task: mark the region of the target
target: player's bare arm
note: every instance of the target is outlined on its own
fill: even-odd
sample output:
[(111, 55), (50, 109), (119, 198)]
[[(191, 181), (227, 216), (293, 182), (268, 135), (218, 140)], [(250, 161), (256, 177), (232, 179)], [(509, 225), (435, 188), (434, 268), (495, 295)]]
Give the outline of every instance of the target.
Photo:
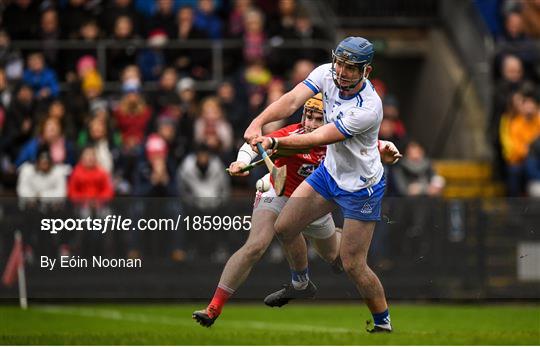
[(345, 140), (346, 138), (337, 128), (332, 122), (323, 126), (310, 133), (300, 135), (283, 137), (278, 139), (261, 136), (254, 138), (251, 142), (252, 147), (256, 148), (256, 143), (261, 143), (264, 149), (276, 149), (278, 148), (295, 149), (314, 148), (312, 147), (327, 145)]
[(314, 95), (313, 91), (303, 83), (300, 83), (287, 93), (282, 96), (276, 101), (270, 105), (258, 116), (253, 120), (244, 133), (244, 139), (249, 143), (256, 137), (262, 135), (261, 127), (268, 123), (289, 117), (292, 114), (306, 102), (310, 97)]

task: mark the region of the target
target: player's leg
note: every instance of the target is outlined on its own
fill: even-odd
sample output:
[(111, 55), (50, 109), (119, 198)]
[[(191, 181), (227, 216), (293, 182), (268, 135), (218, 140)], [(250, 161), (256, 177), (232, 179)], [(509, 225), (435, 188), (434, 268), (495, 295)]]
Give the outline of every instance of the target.
[(375, 225), (375, 221), (363, 221), (345, 218), (340, 249), (340, 255), (344, 269), (348, 275), (355, 284), (371, 312), (373, 316), (376, 329), (383, 329), (387, 331), (391, 331), (390, 319), (388, 312), (388, 307), (385, 296), (383, 287), (378, 277), (370, 268), (367, 264), (367, 257)]
[(274, 224), (277, 218), (277, 212), (269, 209), (258, 209), (254, 211), (252, 218), (252, 227), (246, 243), (230, 257), (225, 266), (213, 297), (208, 307), (204, 310), (194, 312), (193, 316), (202, 326), (211, 326), (220, 314), (226, 302), (246, 279), (255, 263), (261, 258), (270, 244), (274, 236)]
[(316, 253), (327, 262), (331, 264), (334, 272), (339, 273), (343, 272), (341, 261), (339, 257), (339, 251), (341, 239), (341, 228), (336, 228), (331, 213), (324, 216), (313, 222), (303, 230), (303, 235), (307, 236)]
[(275, 224), (276, 230), (276, 234), (281, 242), (289, 260), (291, 269), (292, 281), (292, 285), (285, 285), (284, 288), (267, 296), (264, 301), (268, 306), (281, 306), (296, 298), (311, 298), (315, 295), (316, 289), (315, 285), (309, 281), (307, 253), (307, 246), (304, 238), (301, 233), (311, 222), (327, 214), (335, 208), (335, 205), (321, 196), (308, 184), (304, 180), (295, 191), (281, 212)]
[(285, 205), (280, 214), (275, 224), (276, 234), (283, 245), (285, 250), (289, 255), (292, 262), (290, 265), (292, 270), (299, 271), (306, 269), (308, 265), (307, 254), (307, 247), (304, 239), (300, 233), (312, 222), (331, 212), (336, 207), (333, 203), (327, 200), (314, 190), (311, 185), (304, 181), (299, 185)]

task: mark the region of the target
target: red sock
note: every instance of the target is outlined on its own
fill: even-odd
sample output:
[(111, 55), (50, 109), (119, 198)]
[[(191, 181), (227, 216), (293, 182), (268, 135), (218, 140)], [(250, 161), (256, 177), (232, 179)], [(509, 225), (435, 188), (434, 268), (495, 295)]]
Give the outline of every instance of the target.
[(214, 311), (215, 316), (218, 316), (221, 312), (225, 304), (232, 295), (234, 291), (228, 288), (224, 288), (219, 286), (216, 289), (215, 293), (209, 305), (208, 304), (208, 309)]

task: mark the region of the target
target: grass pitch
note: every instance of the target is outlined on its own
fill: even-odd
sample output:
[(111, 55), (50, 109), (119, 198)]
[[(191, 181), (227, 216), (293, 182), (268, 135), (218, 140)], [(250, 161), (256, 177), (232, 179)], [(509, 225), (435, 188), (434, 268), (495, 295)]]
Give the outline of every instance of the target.
[(0, 345), (22, 344), (27, 345), (59, 345), (63, 344), (78, 345), (254, 345), (426, 345), (540, 345), (540, 308), (537, 304), (525, 305), (463, 305), (395, 304), (390, 307), (394, 333), (371, 335), (365, 332), (365, 321), (370, 318), (369, 312), (362, 303), (305, 305), (294, 304), (278, 309), (267, 308), (262, 304), (232, 304), (227, 305), (222, 315), (211, 328), (202, 328), (191, 319), (191, 312), (205, 305), (49, 305), (33, 306), (25, 312), (14, 306), (0, 306)]

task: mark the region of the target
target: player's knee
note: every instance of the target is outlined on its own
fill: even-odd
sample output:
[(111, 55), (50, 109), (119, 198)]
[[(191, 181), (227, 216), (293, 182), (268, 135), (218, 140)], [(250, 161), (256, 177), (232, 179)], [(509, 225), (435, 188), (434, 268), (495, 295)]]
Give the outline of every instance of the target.
[(265, 242), (261, 241), (256, 241), (245, 245), (244, 248), (245, 256), (249, 259), (253, 261), (258, 261), (262, 256), (265, 252), (268, 246)]
[(362, 273), (365, 269), (367, 265), (365, 261), (361, 259), (362, 258), (355, 254), (343, 254), (342, 252), (341, 257), (343, 268), (347, 274), (351, 274)]
[(282, 220), (278, 218), (274, 225), (275, 233), (280, 239), (282, 239), (286, 238), (287, 230), (287, 225), (281, 221)]

